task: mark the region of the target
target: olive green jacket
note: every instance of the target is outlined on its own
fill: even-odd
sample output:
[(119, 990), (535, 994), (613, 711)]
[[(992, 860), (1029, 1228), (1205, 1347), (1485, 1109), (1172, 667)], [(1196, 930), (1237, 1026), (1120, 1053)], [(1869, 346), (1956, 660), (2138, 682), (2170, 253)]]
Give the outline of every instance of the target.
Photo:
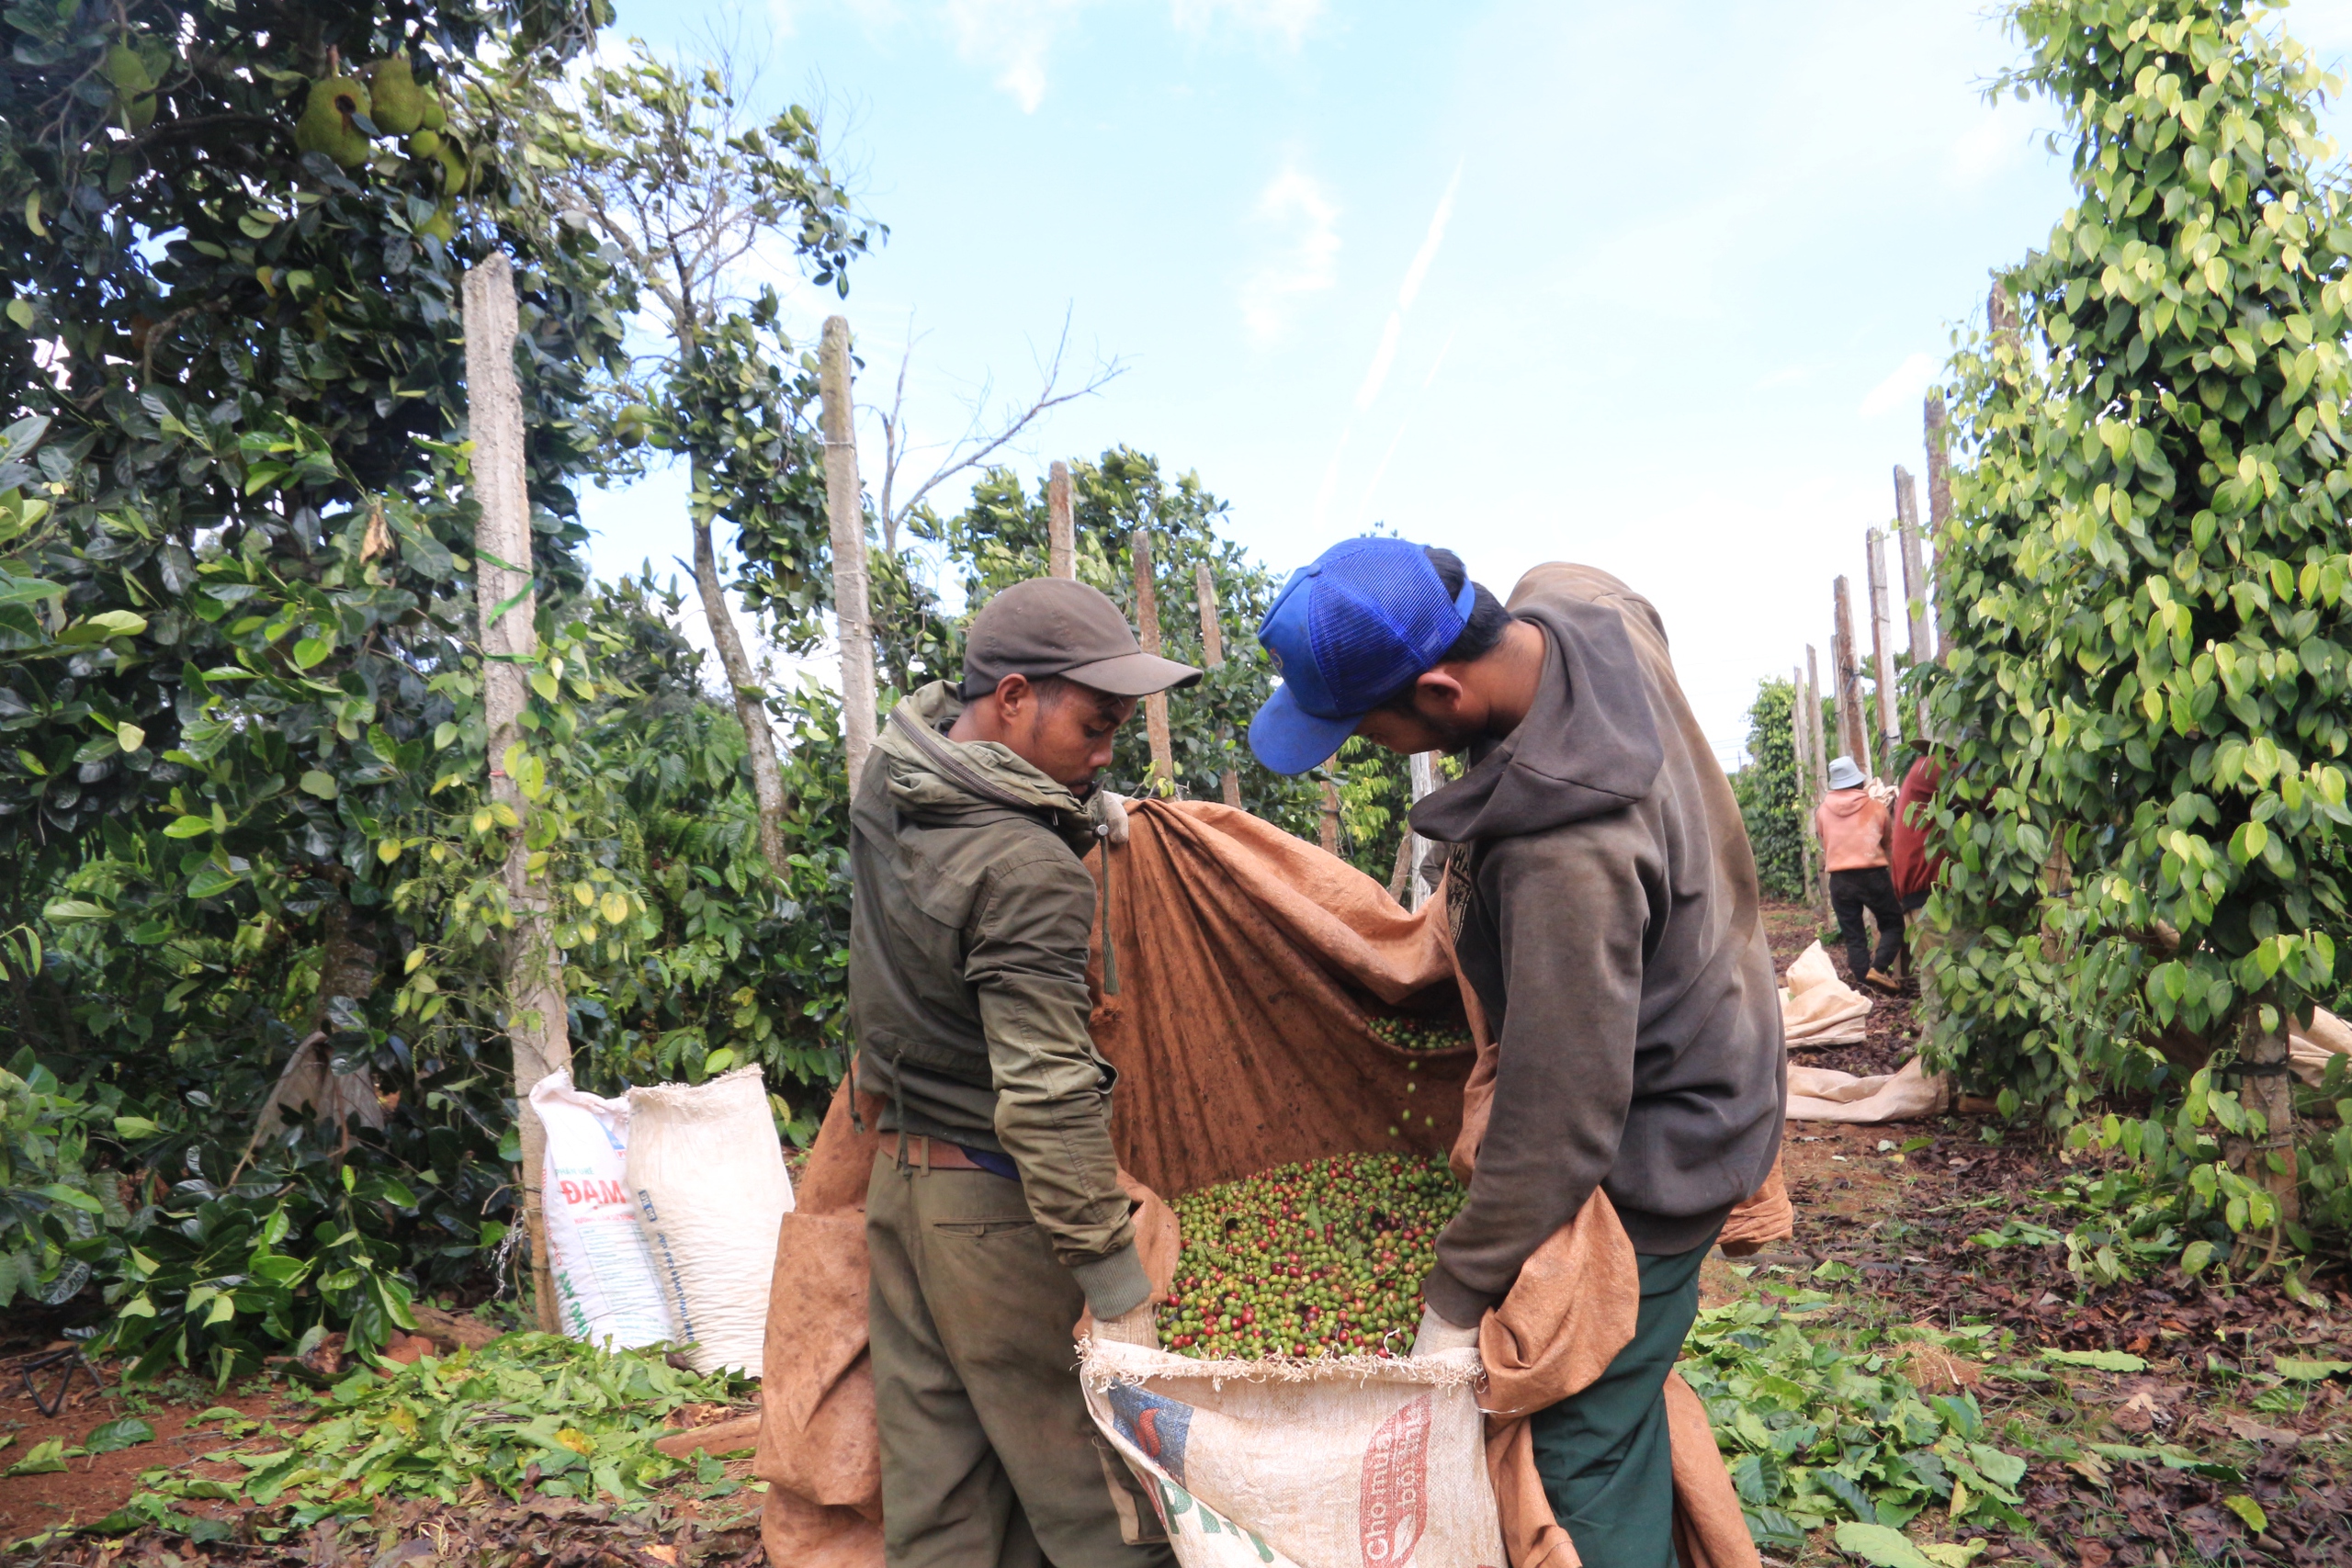
[(1120, 1315), (1149, 1297), (1110, 1138), (1111, 1095), (1116, 1074), (1092, 1046), (1086, 972), (1097, 892), (1080, 855), (1099, 838), (1100, 812), (1000, 744), (947, 739), (963, 703), (951, 683), (938, 681), (902, 699), (879, 734), (853, 801), (850, 1008), (860, 1088), (884, 1099), (883, 1128), (1008, 1155), (1020, 1173), (1027, 1202), (1060, 1262), (1071, 1269), (1098, 1318)]

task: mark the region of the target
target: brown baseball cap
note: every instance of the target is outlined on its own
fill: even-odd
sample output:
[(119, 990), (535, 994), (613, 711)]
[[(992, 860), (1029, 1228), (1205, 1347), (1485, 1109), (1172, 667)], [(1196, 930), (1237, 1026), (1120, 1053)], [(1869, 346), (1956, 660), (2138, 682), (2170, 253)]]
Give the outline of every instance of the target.
[(1034, 680), (1057, 675), (1114, 695), (1137, 697), (1194, 683), (1202, 678), (1200, 670), (1143, 652), (1135, 635), (1115, 604), (1099, 590), (1069, 579), (1043, 578), (1020, 582), (1000, 592), (978, 611), (967, 627), (962, 693), (968, 700), (990, 693), (1005, 675), (1018, 673)]

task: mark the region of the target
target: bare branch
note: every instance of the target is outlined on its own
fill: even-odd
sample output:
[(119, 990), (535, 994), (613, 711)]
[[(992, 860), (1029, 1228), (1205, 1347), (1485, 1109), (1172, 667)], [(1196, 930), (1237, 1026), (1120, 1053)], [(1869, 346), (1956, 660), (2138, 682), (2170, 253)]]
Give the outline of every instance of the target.
[(886, 547), (893, 548), (899, 527), (933, 491), (956, 476), (987, 467), (1004, 450), (1057, 407), (1096, 394), (1130, 367), (1117, 357), (1096, 362), (1082, 383), (1067, 389), (1061, 384), (1069, 344), (1071, 315), (1068, 309), (1053, 351), (1042, 367), (1039, 389), (1024, 408), (1007, 412), (1001, 422), (990, 426), (988, 406), (993, 383), (985, 381), (971, 405), (971, 417), (964, 434), (944, 448), (944, 455), (934, 470), (900, 502), (895, 500), (899, 470), (911, 452), (903, 410), (908, 364), (912, 356), (915, 340), (911, 331), (899, 369), (897, 390), (889, 412), (881, 415), (885, 438), (885, 458), (880, 510)]

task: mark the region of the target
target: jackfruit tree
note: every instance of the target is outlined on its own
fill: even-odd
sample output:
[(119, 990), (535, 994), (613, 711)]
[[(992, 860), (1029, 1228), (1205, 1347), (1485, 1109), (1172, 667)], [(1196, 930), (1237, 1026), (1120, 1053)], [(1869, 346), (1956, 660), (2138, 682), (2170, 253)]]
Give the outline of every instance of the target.
[[(727, 600), (730, 589), (771, 620), (778, 641), (803, 652), (822, 637), (820, 614), (831, 607), (830, 543), (813, 356), (790, 340), (773, 288), (745, 282), (765, 255), (789, 250), (817, 283), (847, 291), (847, 267), (882, 231), (858, 216), (826, 160), (814, 116), (796, 104), (762, 118), (748, 107), (757, 84), (738, 62), (722, 59), (694, 70), (669, 64), (637, 43), (625, 58), (544, 85), (522, 118), (538, 154), (526, 161), (527, 197), (549, 225), (573, 224), (608, 246), (621, 298), (667, 341), (624, 381), (609, 431), (624, 451), (652, 442), (683, 461), (688, 472), (690, 551), (698, 595), (749, 742), (763, 819), (762, 853), (781, 867), (786, 802), (761, 682)], [(720, 570), (721, 525), (732, 525), (741, 570), (729, 582)]]
[[(135, 1096), (124, 1157), (185, 1184), (159, 1202), (226, 1248), (288, 1223), (315, 1275), (307, 1308), (379, 1337), (399, 1313), (401, 1253), (424, 1261), (407, 1278), (429, 1285), (494, 1240), (507, 1201), (498, 1142), (512, 1119), (477, 1058), (498, 1048), (494, 1019), (463, 1010), (437, 1034), (396, 1021), (392, 984), (425, 927), (392, 907), (401, 864), (381, 853), (388, 828), (470, 801), (480, 784), (434, 742), (465, 716), (471, 562), (462, 479), (465, 388), (456, 289), (468, 261), (498, 247), (517, 263), (542, 598), (560, 606), (583, 578), (570, 480), (593, 457), (573, 413), (621, 339), (589, 246), (505, 220), (488, 59), (559, 58), (593, 36), (591, 11), (456, 3), (268, 7), (35, 0), (0, 14), (0, 930), (39, 931), (41, 951), (11, 950), (0, 1005), (6, 1048)], [(308, 1052), (359, 1089), (318, 1137), (266, 1115), (266, 1090)], [(186, 1358), (249, 1332), (232, 1302), (212, 1327), (163, 1316)], [(193, 1243), (142, 1254), (167, 1270), (222, 1271)]]

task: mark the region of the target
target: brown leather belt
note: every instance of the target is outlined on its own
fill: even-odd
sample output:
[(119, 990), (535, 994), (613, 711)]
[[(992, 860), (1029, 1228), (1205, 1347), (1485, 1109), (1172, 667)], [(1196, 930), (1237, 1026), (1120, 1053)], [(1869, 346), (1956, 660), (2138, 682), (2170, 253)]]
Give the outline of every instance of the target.
[(898, 1158), (901, 1168), (920, 1168), (927, 1173), (933, 1170), (984, 1170), (962, 1147), (955, 1144), (923, 1135), (910, 1135), (905, 1139), (903, 1151)]

